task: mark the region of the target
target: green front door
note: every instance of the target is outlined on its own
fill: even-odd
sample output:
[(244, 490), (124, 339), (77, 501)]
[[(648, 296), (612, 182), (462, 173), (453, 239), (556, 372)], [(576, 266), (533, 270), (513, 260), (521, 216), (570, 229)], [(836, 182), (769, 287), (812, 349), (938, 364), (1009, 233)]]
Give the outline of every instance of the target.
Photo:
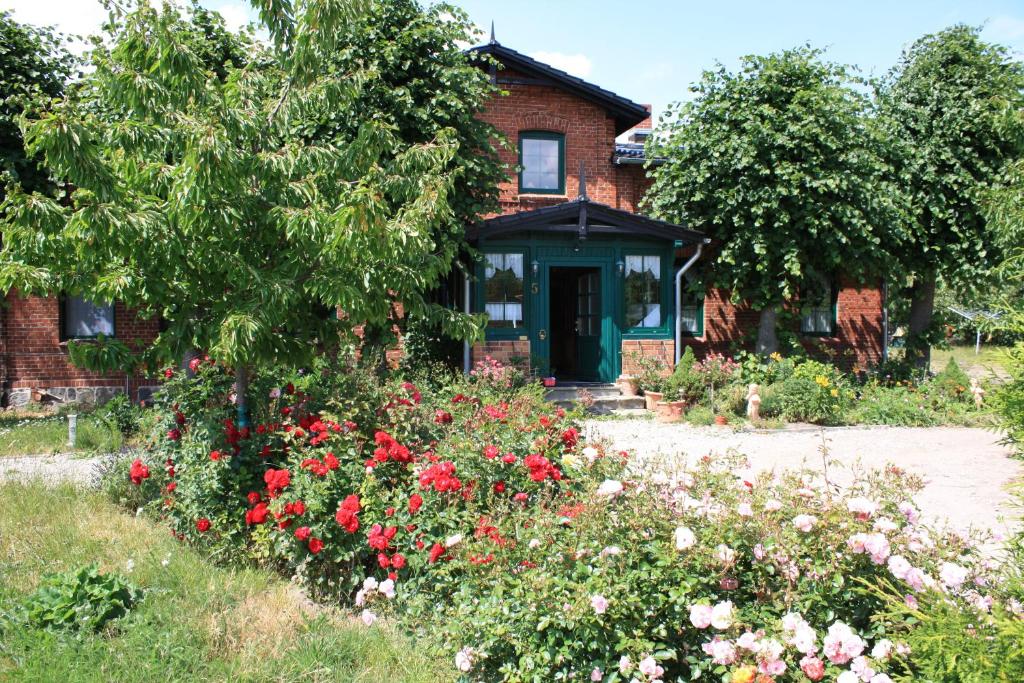
[(576, 283), (576, 318), (575, 327), (576, 363), (578, 380), (599, 381), (606, 378), (602, 377), (602, 331), (603, 323), (601, 285), (601, 270), (595, 269), (578, 276)]

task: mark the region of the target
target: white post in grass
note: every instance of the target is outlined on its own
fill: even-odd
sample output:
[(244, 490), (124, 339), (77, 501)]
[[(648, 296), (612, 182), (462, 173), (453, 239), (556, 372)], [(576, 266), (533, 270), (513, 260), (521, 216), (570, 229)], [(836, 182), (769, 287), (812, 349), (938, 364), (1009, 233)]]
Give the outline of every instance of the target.
[(68, 445), (71, 450), (74, 450), (76, 444), (77, 432), (77, 414), (68, 414)]

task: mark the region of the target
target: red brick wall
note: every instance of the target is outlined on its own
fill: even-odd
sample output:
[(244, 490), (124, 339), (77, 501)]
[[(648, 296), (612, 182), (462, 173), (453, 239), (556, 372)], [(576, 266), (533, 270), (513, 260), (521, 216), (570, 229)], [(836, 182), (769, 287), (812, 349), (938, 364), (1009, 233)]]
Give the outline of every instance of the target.
[(505, 365), (516, 365), (525, 371), (530, 372), (530, 342), (526, 340), (487, 340), (489, 341), (474, 344), (471, 349), (471, 362), (474, 364), (489, 357), (500, 362)]
[[(803, 346), (813, 356), (831, 360), (844, 369), (863, 369), (881, 361), (883, 352), (882, 299), (880, 287), (871, 285), (859, 286), (847, 278), (840, 282), (837, 304), (837, 327), (834, 337), (802, 337)], [(731, 356), (741, 349), (752, 349), (759, 321), (759, 313), (744, 303), (733, 304), (726, 290), (712, 288), (707, 292), (704, 307), (704, 335), (698, 338), (684, 337), (681, 344), (693, 347), (696, 357), (701, 358), (713, 352)], [(627, 353), (631, 351), (663, 360), (674, 351), (672, 341), (636, 341), (623, 341), (623, 374), (636, 374), (636, 367), (627, 358)]]
[(622, 341), (621, 350), (622, 375), (636, 376), (641, 372), (635, 360), (635, 356), (641, 356), (655, 359), (663, 366), (665, 373), (670, 372), (674, 363), (674, 340), (639, 340), (627, 339)]
[[(0, 375), (5, 393), (11, 390), (38, 390), (59, 387), (63, 388), (110, 387), (124, 389), (125, 374), (101, 374), (79, 368), (71, 364), (66, 343), (61, 343), (59, 325), (60, 315), (58, 297), (23, 297), (11, 292), (6, 298), (5, 308), (0, 314), (2, 322), (0, 353)], [(143, 320), (120, 304), (115, 304), (115, 333), (118, 339), (143, 345), (152, 341), (158, 333), (158, 323), (155, 319)], [(138, 387), (154, 383), (142, 377), (128, 377), (130, 391), (134, 394)]]
[[(503, 79), (523, 78), (521, 74), (506, 70), (498, 72), (499, 84), (509, 94), (494, 98), (482, 117), (501, 131), (509, 140), (511, 148), (500, 152), (500, 158), (509, 168), (509, 179), (500, 186), (501, 213), (513, 213), (552, 205), (576, 198), (579, 193), (578, 175), (580, 162), (585, 164), (588, 197), (594, 201), (625, 210), (634, 211), (638, 197), (635, 178), (644, 176), (640, 166), (618, 167), (612, 161), (615, 137), (615, 121), (602, 108), (556, 87), (503, 83)], [(518, 195), (518, 138), (520, 131), (545, 131), (565, 134), (566, 191), (564, 195)]]

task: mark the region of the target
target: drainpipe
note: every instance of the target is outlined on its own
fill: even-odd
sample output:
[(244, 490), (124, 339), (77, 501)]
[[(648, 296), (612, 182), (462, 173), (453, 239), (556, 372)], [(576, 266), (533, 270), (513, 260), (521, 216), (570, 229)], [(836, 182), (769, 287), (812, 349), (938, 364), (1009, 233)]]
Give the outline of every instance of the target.
[[(471, 315), (472, 311), (471, 307), (470, 294), (471, 288), (469, 275), (467, 271), (464, 275), (464, 311), (467, 315)], [(463, 346), (463, 368), (464, 374), (468, 375), (471, 370), (471, 349), (469, 340), (465, 340)]]
[(674, 363), (678, 365), (681, 355), (681, 342), (682, 338), (681, 315), (681, 283), (683, 276), (693, 265), (700, 258), (704, 246), (710, 242), (710, 238), (705, 238), (702, 242), (698, 243), (696, 252), (690, 258), (675, 274), (675, 338)]
[(889, 304), (888, 283), (887, 279), (883, 279), (882, 286), (882, 319), (883, 329), (882, 352), (882, 361), (888, 361), (889, 355), (889, 321), (888, 306)]

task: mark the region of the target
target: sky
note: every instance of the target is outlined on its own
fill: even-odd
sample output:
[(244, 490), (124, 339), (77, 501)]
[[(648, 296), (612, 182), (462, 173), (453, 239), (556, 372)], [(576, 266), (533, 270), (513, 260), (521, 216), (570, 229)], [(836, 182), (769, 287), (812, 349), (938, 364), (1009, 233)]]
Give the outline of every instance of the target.
[[(689, 99), (689, 86), (700, 78), (701, 72), (720, 63), (733, 70), (743, 55), (767, 53), (808, 43), (826, 50), (827, 59), (858, 66), (865, 76), (881, 76), (896, 63), (902, 50), (917, 38), (956, 23), (984, 26), (983, 37), (1010, 47), (1019, 59), (1024, 60), (1024, 0), (730, 0), (645, 0), (641, 2), (605, 0), (449, 0), (462, 7), (482, 30), (488, 31), (493, 20), (499, 42), (640, 103), (653, 104), (656, 117), (669, 103)], [(0, 9), (12, 9), (16, 20), (39, 24), (50, 24), (67, 33), (89, 33), (97, 28), (105, 14), (98, 0), (0, 0)], [(254, 16), (244, 0), (202, 0), (205, 6), (222, 11), (229, 26), (239, 26)]]

